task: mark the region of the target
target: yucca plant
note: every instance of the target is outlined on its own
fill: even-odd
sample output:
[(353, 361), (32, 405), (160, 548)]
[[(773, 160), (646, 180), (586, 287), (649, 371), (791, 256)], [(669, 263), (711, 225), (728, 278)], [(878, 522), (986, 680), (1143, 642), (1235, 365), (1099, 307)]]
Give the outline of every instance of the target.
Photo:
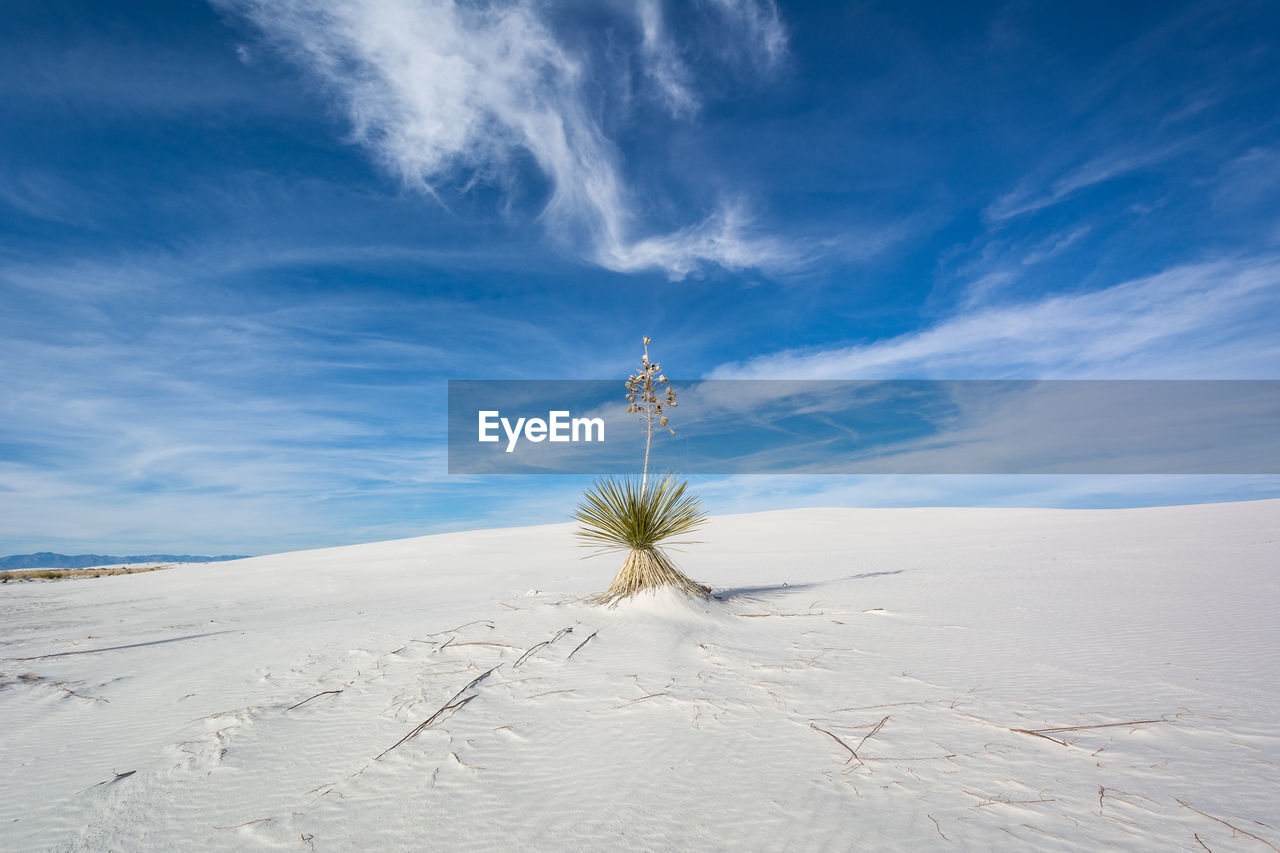
[(688, 491), (688, 483), (669, 476), (641, 484), (633, 478), (605, 478), (597, 480), (586, 493), (574, 516), (582, 525), (577, 535), (584, 545), (605, 550), (628, 550), (628, 556), (609, 587), (594, 599), (598, 603), (611, 606), (623, 599), (645, 590), (671, 586), (691, 596), (706, 596), (711, 590), (685, 576), (664, 551), (662, 545), (685, 544), (671, 539), (697, 529), (705, 523), (706, 515), (697, 496)]
[(628, 557), (608, 588), (593, 600), (609, 607), (636, 593), (669, 586), (695, 597), (707, 596), (711, 590), (683, 575), (661, 546), (685, 543), (673, 540), (702, 526), (707, 519), (698, 496), (688, 490), (688, 482), (669, 475), (648, 481), (650, 449), (655, 428), (670, 429), (664, 409), (676, 407), (676, 392), (669, 387), (659, 365), (650, 361), (648, 351), (649, 337), (645, 338), (641, 370), (626, 381), (628, 411), (638, 414), (644, 427), (646, 441), (642, 476), (638, 482), (631, 477), (597, 479), (587, 491), (574, 516), (581, 526), (577, 534), (583, 545), (604, 550), (628, 550)]

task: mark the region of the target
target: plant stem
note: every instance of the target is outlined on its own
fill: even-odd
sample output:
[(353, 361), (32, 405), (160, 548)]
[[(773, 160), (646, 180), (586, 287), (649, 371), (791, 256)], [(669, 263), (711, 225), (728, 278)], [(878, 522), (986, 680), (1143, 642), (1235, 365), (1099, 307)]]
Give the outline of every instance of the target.
[[(646, 438), (645, 453), (642, 471), (642, 481), (641, 488), (643, 493), (647, 483), (647, 472), (653, 429), (653, 414), (651, 410), (651, 403), (647, 400), (648, 389), (645, 402), (646, 410)], [(643, 363), (646, 369), (649, 365), (648, 352), (648, 340), (646, 336), (644, 347), (644, 358)], [(649, 385), (648, 378), (645, 386)]]
[(652, 424), (650, 423), (647, 430), (644, 462), (642, 472), (642, 479), (641, 490), (644, 491), (647, 483), (647, 470), (650, 452), (650, 447), (652, 435)]

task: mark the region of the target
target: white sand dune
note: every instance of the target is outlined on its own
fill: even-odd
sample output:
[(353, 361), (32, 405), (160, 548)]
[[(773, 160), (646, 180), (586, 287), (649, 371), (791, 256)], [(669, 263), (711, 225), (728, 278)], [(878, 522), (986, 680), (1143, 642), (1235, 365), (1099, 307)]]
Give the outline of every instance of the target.
[(942, 509), (786, 511), (716, 519), (680, 563), (722, 596), (706, 607), (655, 598), (604, 612), (577, 599), (606, 585), (621, 556), (582, 558), (567, 525), (443, 535), (106, 578), (1, 587), (0, 846), (7, 850), (342, 849), (789, 849), (993, 849), (1280, 850), (1280, 500), (1249, 503), (1112, 511)]

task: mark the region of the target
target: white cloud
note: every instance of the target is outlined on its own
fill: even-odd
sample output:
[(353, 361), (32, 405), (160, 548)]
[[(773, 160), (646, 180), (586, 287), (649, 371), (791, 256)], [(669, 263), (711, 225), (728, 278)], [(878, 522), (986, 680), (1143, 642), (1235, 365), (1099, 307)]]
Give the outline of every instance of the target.
[(641, 239), (630, 243), (614, 242), (599, 247), (598, 263), (614, 271), (631, 272), (656, 267), (665, 268), (672, 277), (681, 278), (695, 271), (704, 262), (709, 261), (730, 270), (797, 264), (802, 258), (801, 249), (782, 240), (751, 233), (750, 219), (741, 205), (725, 204), (714, 214), (702, 222), (669, 234)]
[(765, 64), (774, 65), (781, 61), (787, 51), (787, 35), (774, 2), (754, 0), (714, 0), (714, 4), (723, 14), (736, 31), (725, 42), (730, 45), (758, 47)]
[(1018, 262), (1024, 267), (1034, 265), (1050, 259), (1060, 254), (1085, 236), (1092, 230), (1091, 226), (1083, 225), (1074, 228), (1067, 232), (1054, 234), (1047, 239), (1034, 246)]
[(1167, 158), (1175, 152), (1174, 147), (1129, 154), (1109, 154), (1097, 157), (1067, 172), (1047, 187), (1039, 187), (1035, 181), (1027, 180), (1011, 191), (999, 197), (986, 208), (984, 215), (989, 222), (999, 222), (1061, 203), (1088, 188), (1145, 168)]
[(983, 507), (1078, 507), (1162, 505), (1275, 498), (1278, 480), (1275, 476), (1199, 475), (927, 475), (901, 475), (839, 476), (741, 475), (700, 481), (697, 488), (715, 515), (819, 507)]
[(674, 43), (664, 25), (662, 7), (658, 0), (641, 0), (636, 9), (643, 36), (641, 50), (647, 74), (657, 87), (672, 115), (693, 114), (700, 108), (699, 99), (692, 90), (689, 71), (680, 58)]
[(1263, 257), (1190, 264), (1100, 290), (980, 308), (939, 323), (930, 328), (875, 343), (820, 350), (784, 351), (716, 368), (710, 378), (774, 378), (807, 379), (896, 378), (1272, 378), (1280, 376), (1280, 343), (1275, 336), (1275, 318), (1280, 315), (1280, 258)]
[[(445, 0), (340, 0), (322, 5), (298, 0), (214, 0), (244, 15), (340, 98), (358, 140), (404, 182), (436, 196), (444, 185), (483, 180), (511, 189), (522, 162), (530, 157), (550, 183), (550, 196), (539, 218), (557, 243), (613, 270), (661, 269), (677, 279), (705, 264), (765, 266), (780, 260), (778, 243), (753, 237), (738, 227), (739, 218), (720, 211), (705, 222), (666, 234), (645, 237), (634, 198), (622, 176), (621, 154), (606, 132), (598, 101), (601, 70), (550, 25), (545, 6), (529, 2), (493, 3), (476, 7)], [(661, 8), (651, 1), (639, 7), (637, 53), (671, 112), (685, 115), (697, 109), (697, 96), (662, 19)], [(785, 50), (785, 34), (773, 4), (752, 0), (718, 0), (715, 7), (765, 65), (775, 64)]]
[(330, 246), (316, 252), (237, 245), (196, 247), (186, 253), (18, 264), (0, 260), (0, 295), (15, 309), (0, 316), (0, 501), (5, 553), (70, 549), (93, 552), (241, 553), (407, 535), (456, 522), (437, 506), (430, 517), (414, 511), (445, 490), (444, 377), (469, 372), (499, 376), (527, 352), (541, 352), (554, 371), (567, 362), (555, 333), (530, 319), (495, 315), (491, 308), (438, 298), (315, 292), (300, 300), (262, 288), (228, 286), (226, 281), (270, 279), (278, 265), (369, 258), (362, 247)]

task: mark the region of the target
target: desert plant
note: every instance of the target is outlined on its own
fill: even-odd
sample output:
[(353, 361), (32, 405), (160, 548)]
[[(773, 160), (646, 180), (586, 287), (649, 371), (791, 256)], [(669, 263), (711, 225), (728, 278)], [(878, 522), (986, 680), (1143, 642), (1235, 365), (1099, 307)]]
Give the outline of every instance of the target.
[(626, 381), (628, 412), (638, 414), (645, 430), (645, 451), (642, 474), (638, 482), (632, 477), (607, 477), (596, 480), (586, 492), (573, 517), (581, 524), (577, 534), (583, 545), (608, 551), (627, 550), (627, 558), (608, 588), (593, 599), (597, 603), (610, 606), (639, 592), (669, 586), (696, 597), (707, 596), (711, 589), (685, 576), (663, 549), (662, 545), (685, 544), (672, 539), (698, 529), (707, 519), (697, 495), (688, 490), (688, 482), (669, 475), (649, 481), (648, 470), (653, 433), (658, 427), (670, 430), (665, 410), (676, 406), (676, 394), (658, 364), (649, 359), (648, 346), (651, 340), (647, 336), (640, 370)]
[(659, 364), (650, 360), (648, 348), (651, 339), (647, 336), (643, 340), (644, 349), (640, 369), (628, 378), (626, 385), (627, 412), (638, 414), (645, 429), (645, 450), (642, 471), (641, 487), (647, 486), (647, 477), (653, 434), (656, 427), (665, 428), (674, 436), (674, 430), (668, 427), (669, 416), (664, 413), (664, 408), (675, 408), (678, 404), (676, 391), (668, 385), (668, 380), (662, 372)]

